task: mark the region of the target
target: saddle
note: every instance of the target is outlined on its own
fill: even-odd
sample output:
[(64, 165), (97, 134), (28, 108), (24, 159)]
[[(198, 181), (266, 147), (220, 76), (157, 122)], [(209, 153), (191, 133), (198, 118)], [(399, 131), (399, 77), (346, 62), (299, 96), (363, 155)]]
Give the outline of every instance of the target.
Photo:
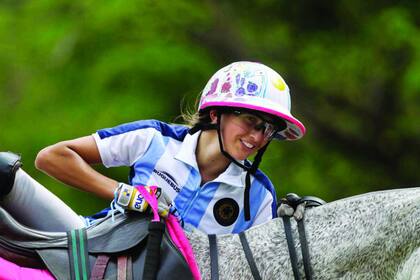
[[(6, 211), (0, 207), (0, 257), (17, 264), (17, 265), (35, 268), (46, 268), (58, 279), (99, 279), (144, 279), (146, 273), (145, 266), (151, 219), (148, 214), (135, 212), (126, 214), (117, 213), (114, 217), (114, 221), (109, 217), (102, 219), (97, 223), (85, 229), (79, 229), (68, 232), (48, 232), (31, 229), (19, 223)], [(164, 231), (160, 249), (160, 262), (157, 269), (156, 279), (193, 279), (192, 274), (184, 258), (170, 239), (168, 233)], [(74, 274), (76, 270), (83, 271), (82, 277)]]

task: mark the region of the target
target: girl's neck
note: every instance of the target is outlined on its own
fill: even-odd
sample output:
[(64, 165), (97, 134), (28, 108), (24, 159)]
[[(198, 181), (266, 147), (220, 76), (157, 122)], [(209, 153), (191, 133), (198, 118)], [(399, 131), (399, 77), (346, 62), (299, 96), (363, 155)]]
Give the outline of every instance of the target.
[(201, 185), (216, 178), (223, 172), (224, 172), (231, 162), (221, 153), (216, 130), (208, 130), (206, 131), (202, 131), (199, 138), (196, 149), (196, 155), (197, 163), (201, 176), (202, 180)]

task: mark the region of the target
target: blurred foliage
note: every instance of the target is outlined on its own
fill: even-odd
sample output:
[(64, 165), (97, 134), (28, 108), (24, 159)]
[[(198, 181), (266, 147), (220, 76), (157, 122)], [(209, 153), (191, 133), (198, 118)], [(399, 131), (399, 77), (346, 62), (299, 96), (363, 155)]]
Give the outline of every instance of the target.
[[(287, 1), (269, 0), (247, 1), (140, 1), (11, 0), (0, 3), (0, 149), (22, 153), (26, 171), (83, 214), (90, 214), (108, 203), (63, 186), (35, 169), (33, 163), (38, 150), (53, 143), (90, 134), (101, 128), (135, 120), (154, 118), (170, 122), (180, 114), (182, 104), (191, 106), (209, 78), (216, 70), (233, 61), (242, 60), (260, 61), (279, 71), (291, 87), (293, 113), (307, 126), (308, 132), (302, 141), (273, 143), (264, 157), (262, 168), (271, 178), (281, 197), (290, 192), (315, 195), (331, 200), (372, 190), (410, 186), (419, 183), (420, 127), (420, 51), (419, 6), (416, 1), (399, 1), (391, 5), (389, 1)], [(100, 168), (101, 172), (120, 180), (127, 178), (127, 168), (108, 169)]]

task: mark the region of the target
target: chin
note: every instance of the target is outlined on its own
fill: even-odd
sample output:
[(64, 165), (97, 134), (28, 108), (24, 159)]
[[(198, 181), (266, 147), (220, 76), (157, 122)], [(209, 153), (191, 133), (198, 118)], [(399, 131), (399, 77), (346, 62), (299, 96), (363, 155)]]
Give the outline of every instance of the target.
[(254, 154), (247, 151), (239, 150), (241, 149), (236, 150), (236, 149), (233, 151), (229, 151), (229, 149), (227, 149), (226, 152), (230, 154), (235, 160), (240, 161), (246, 160), (246, 159)]
[(243, 155), (234, 155), (233, 153), (232, 157), (238, 161), (242, 161), (245, 160), (250, 156), (251, 156), (251, 154), (245, 155), (241, 154)]

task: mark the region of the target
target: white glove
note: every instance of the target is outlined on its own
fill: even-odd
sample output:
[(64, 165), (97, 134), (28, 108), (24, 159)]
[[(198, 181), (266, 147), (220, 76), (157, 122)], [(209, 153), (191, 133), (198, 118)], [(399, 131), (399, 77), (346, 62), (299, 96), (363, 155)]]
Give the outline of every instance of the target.
[[(119, 206), (124, 209), (135, 211), (144, 212), (148, 208), (149, 204), (135, 187), (124, 183), (120, 183), (116, 191), (117, 192), (116, 199), (115, 203)], [(171, 201), (169, 197), (159, 188), (153, 188), (149, 186), (144, 186), (145, 189), (152, 195), (157, 197), (158, 201), (158, 212), (161, 217), (167, 217), (171, 205)]]
[(278, 207), (277, 212), (278, 216), (281, 217), (286, 216), (291, 217), (293, 216), (297, 222), (303, 218), (306, 204), (306, 202), (303, 202), (297, 205), (295, 210), (292, 206), (291, 206), (286, 203), (288, 202), (282, 202), (280, 206)]
[[(124, 209), (132, 210), (136, 211), (143, 212), (147, 209), (148, 205), (147, 201), (143, 198), (143, 196), (139, 193), (137, 189), (130, 185), (123, 183), (119, 183), (117, 190), (116, 204), (120, 206)], [(148, 192), (153, 195), (155, 195), (156, 194), (151, 191), (150, 187), (145, 187)]]

